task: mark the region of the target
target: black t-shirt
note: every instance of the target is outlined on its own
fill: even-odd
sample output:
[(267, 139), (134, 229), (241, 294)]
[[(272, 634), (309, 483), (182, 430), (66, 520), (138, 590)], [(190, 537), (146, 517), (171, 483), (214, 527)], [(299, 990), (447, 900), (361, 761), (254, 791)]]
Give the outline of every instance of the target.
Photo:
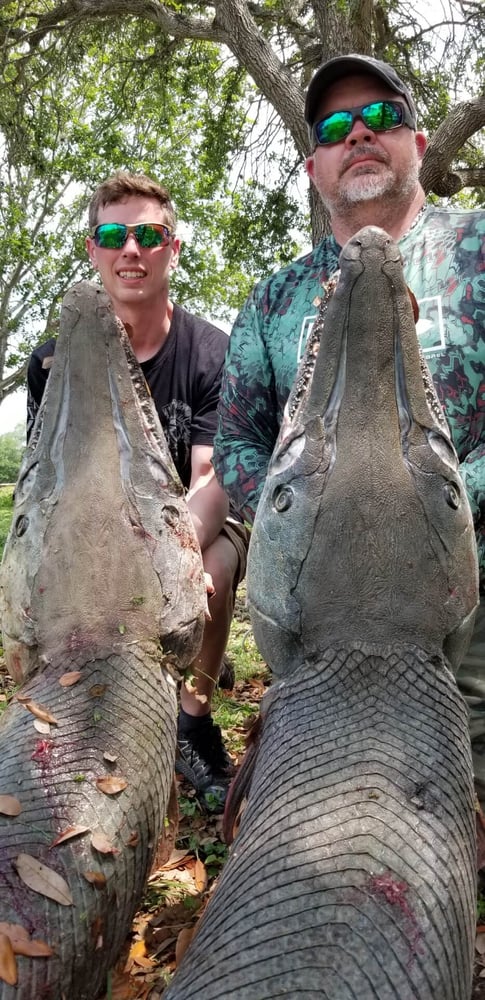
[[(191, 475), (191, 446), (196, 445), (212, 445), (217, 423), (217, 406), (220, 390), (222, 371), (228, 339), (227, 334), (206, 321), (189, 313), (175, 303), (169, 334), (165, 342), (156, 355), (141, 365), (158, 413), (172, 457), (183, 485), (188, 488)], [(49, 373), (49, 367), (43, 367), (44, 360), (54, 355), (55, 338), (51, 338), (34, 350), (29, 361), (27, 376), (28, 399), (27, 436), (29, 440)]]

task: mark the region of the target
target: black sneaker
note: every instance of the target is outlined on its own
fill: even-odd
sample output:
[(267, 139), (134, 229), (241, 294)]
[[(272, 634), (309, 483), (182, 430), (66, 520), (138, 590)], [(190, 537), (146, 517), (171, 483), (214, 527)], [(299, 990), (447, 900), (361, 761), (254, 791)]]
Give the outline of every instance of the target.
[(234, 666), (229, 658), (224, 654), (221, 667), (218, 678), (217, 684), (220, 689), (229, 691), (233, 690), (235, 683), (235, 671)]
[(210, 811), (216, 813), (223, 811), (229, 784), (234, 772), (234, 767), (222, 740), (220, 727), (214, 723), (210, 715), (193, 727), (184, 731), (179, 730), (177, 740), (177, 755), (175, 765), (176, 772), (183, 776), (195, 789), (200, 802)]

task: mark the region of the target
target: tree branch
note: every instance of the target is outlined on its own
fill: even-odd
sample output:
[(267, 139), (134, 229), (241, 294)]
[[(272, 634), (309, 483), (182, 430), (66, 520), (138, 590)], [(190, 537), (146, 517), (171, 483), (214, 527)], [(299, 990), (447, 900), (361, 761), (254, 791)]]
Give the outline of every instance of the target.
[(485, 94), (470, 101), (463, 102), (455, 106), (433, 135), (425, 154), (421, 170), (421, 182), (426, 192), (432, 191), (442, 197), (455, 193), (463, 187), (459, 180), (461, 174), (466, 174), (466, 170), (450, 170), (450, 165), (460, 150), (470, 137), (485, 125)]

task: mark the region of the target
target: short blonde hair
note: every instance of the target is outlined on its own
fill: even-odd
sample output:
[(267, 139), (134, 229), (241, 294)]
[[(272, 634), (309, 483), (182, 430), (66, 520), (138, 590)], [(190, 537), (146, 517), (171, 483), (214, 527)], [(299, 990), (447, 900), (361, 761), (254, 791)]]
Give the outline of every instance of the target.
[(174, 231), (176, 226), (176, 215), (167, 189), (159, 183), (142, 173), (133, 173), (126, 171), (118, 171), (101, 183), (96, 189), (89, 204), (88, 217), (89, 229), (91, 233), (98, 224), (98, 216), (100, 209), (108, 205), (123, 201), (126, 197), (147, 197), (156, 199), (165, 211), (167, 225)]

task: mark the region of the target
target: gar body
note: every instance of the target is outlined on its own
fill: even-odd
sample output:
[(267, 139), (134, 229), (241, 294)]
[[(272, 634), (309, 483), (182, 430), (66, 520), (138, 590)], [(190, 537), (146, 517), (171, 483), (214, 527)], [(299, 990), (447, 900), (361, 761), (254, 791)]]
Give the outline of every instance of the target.
[[(140, 898), (163, 825), (173, 779), (176, 732), (176, 670), (188, 664), (200, 645), (206, 602), (200, 551), (178, 479), (157, 417), (125, 331), (115, 317), (106, 294), (96, 285), (83, 281), (69, 292), (63, 303), (59, 338), (45, 399), (16, 486), (13, 519), (2, 562), (0, 581), (1, 620), (7, 665), (20, 689), (4, 714), (0, 728), (0, 792), (19, 801), (19, 815), (0, 815), (0, 923), (20, 926), (32, 941), (43, 941), (53, 952), (46, 957), (16, 956), (16, 969), (10, 983), (0, 980), (0, 1000), (93, 1000), (106, 990), (107, 973), (119, 955)], [(69, 894), (61, 903), (50, 898), (39, 881), (30, 888), (22, 876), (26, 855), (63, 878)], [(53, 720), (41, 734), (36, 727), (46, 712)]]
[(475, 919), (476, 863), (474, 795), (466, 708), (453, 677), (469, 637), (478, 596), (477, 560), (472, 518), (451, 440), (418, 347), (410, 297), (404, 281), (399, 249), (383, 230), (367, 226), (343, 247), (337, 289), (316, 323), (309, 351), (293, 389), (257, 512), (249, 553), (248, 598), (255, 638), (275, 677), (262, 706), (263, 724), (246, 810), (221, 879), (166, 1000), (274, 1000), (280, 996), (345, 1000), (470, 1000)]

